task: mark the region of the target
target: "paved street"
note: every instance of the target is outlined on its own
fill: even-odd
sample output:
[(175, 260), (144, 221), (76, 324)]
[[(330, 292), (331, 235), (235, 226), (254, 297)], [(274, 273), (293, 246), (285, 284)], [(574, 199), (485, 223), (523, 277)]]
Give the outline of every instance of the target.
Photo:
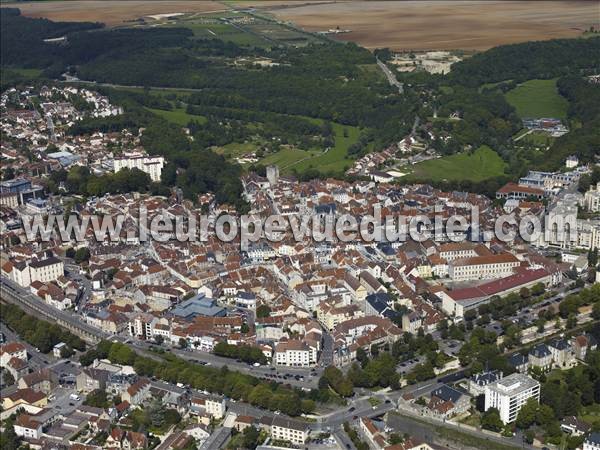
[(339, 446), (344, 449), (348, 449), (355, 450), (356, 448), (348, 435), (343, 428), (340, 428), (335, 430), (332, 434)]

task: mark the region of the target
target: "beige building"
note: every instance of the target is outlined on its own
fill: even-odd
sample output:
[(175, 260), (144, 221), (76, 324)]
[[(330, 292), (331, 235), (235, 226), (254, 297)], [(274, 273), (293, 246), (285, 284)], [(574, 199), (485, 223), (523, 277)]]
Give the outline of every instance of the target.
[(514, 255), (507, 253), (502, 253), (504, 254), (480, 256), (455, 260), (449, 263), (448, 273), (450, 278), (455, 281), (462, 281), (484, 279), (502, 278), (511, 275), (514, 270), (522, 264)]
[(13, 281), (23, 287), (29, 287), (35, 281), (39, 281), (42, 283), (47, 283), (55, 280), (64, 275), (64, 263), (55, 257), (50, 257), (45, 259), (34, 259), (29, 262), (24, 261), (12, 264), (7, 274)]
[(273, 439), (278, 440), (289, 441), (297, 445), (301, 445), (305, 443), (309, 436), (310, 430), (307, 424), (303, 422), (279, 417), (274, 417), (271, 424), (271, 435)]

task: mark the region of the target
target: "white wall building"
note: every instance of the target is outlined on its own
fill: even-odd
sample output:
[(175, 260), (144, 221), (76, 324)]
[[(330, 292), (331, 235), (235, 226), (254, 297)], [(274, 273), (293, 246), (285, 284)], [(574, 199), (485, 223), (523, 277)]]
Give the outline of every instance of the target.
[(598, 182), (596, 186), (591, 186), (589, 190), (585, 194), (582, 203), (585, 208), (590, 212), (600, 212), (600, 182)]
[(521, 408), (529, 398), (534, 398), (539, 402), (540, 390), (540, 384), (529, 376), (518, 373), (514, 373), (500, 380), (486, 386), (485, 391), (485, 410), (495, 408), (499, 410), (501, 420), (506, 424), (516, 420), (518, 413)]
[(450, 278), (455, 281), (501, 278), (511, 275), (516, 268), (520, 266), (521, 262), (513, 255), (508, 253), (503, 254), (480, 256), (470, 258), (460, 259), (450, 262), (448, 273)]
[(55, 257), (50, 257), (42, 260), (37, 259), (31, 260), (33, 261), (15, 263), (8, 274), (11, 280), (23, 287), (28, 287), (35, 281), (39, 281), (43, 283), (47, 283), (55, 280), (64, 275), (64, 265), (62, 261)]
[(148, 174), (153, 182), (159, 182), (161, 178), (162, 169), (164, 165), (164, 158), (161, 156), (148, 156), (138, 153), (136, 154), (126, 154), (126, 156), (114, 158), (114, 169), (115, 173), (125, 168), (133, 169), (134, 168), (138, 169)]
[(292, 340), (278, 343), (275, 348), (275, 361), (276, 365), (279, 365), (295, 367), (308, 367), (317, 363), (317, 349), (309, 346), (304, 342), (297, 340)]
[(301, 445), (305, 443), (309, 436), (310, 430), (305, 422), (275, 417), (273, 420), (271, 427), (271, 436), (276, 440), (289, 441), (297, 445)]

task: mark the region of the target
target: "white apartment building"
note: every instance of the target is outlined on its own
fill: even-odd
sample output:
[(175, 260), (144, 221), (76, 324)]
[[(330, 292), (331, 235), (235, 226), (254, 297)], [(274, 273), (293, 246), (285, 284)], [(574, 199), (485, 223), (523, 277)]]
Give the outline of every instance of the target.
[(485, 387), (485, 410), (492, 408), (498, 409), (500, 413), (500, 417), (504, 424), (512, 422), (517, 418), (518, 413), (521, 408), (529, 398), (534, 398), (539, 402), (540, 390), (540, 384), (529, 376), (519, 373), (514, 373)]
[(155, 317), (150, 314), (140, 314), (131, 320), (128, 325), (130, 335), (137, 338), (142, 339), (152, 339), (154, 334), (154, 328), (158, 321)]
[(279, 417), (274, 417), (271, 426), (271, 435), (273, 439), (278, 440), (289, 441), (297, 445), (301, 445), (305, 443), (309, 436), (310, 430), (306, 423), (294, 420), (286, 419)]
[(275, 347), (275, 361), (276, 365), (296, 367), (308, 367), (317, 363), (317, 349), (309, 346), (304, 342), (297, 340), (289, 340), (291, 341), (280, 342)]
[(592, 186), (585, 194), (583, 199), (582, 204), (589, 212), (600, 212), (600, 182), (598, 182), (596, 186)]
[(125, 168), (132, 169), (136, 168), (148, 174), (153, 182), (159, 182), (161, 178), (161, 175), (164, 164), (164, 157), (160, 156), (149, 156), (138, 153), (133, 154), (126, 154), (126, 156), (114, 158), (114, 171), (115, 173)]
[(600, 221), (591, 219), (577, 219), (577, 236), (576, 247), (588, 250), (592, 250), (600, 248)]
[(221, 419), (225, 416), (226, 408), (225, 399), (217, 399), (207, 398), (205, 402), (206, 413), (217, 419)]
[(448, 273), (450, 278), (455, 281), (502, 278), (511, 275), (514, 271), (521, 263), (514, 255), (507, 253), (502, 254), (479, 256), (452, 261), (448, 267)]

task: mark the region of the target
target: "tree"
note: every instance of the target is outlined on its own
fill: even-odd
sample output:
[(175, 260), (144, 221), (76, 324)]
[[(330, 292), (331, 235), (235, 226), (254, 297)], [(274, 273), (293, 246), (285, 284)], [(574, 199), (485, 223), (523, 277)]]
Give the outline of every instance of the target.
[(6, 386), (9, 386), (15, 383), (15, 380), (13, 376), (8, 370), (2, 369), (2, 378)]
[(271, 308), (267, 305), (266, 304), (262, 304), (256, 308), (256, 317), (259, 318), (269, 317), (271, 312)]
[(65, 345), (65, 346), (61, 348), (60, 353), (61, 358), (68, 358), (72, 356), (75, 352), (73, 350), (70, 346)]
[(180, 338), (178, 342), (178, 347), (181, 349), (183, 349), (187, 347), (187, 340), (183, 338)]
[(600, 319), (600, 302), (597, 302), (593, 304), (592, 315), (593, 319), (597, 320)]
[(84, 402), (85, 405), (100, 408), (106, 408), (110, 406), (110, 402), (108, 400), (106, 392), (103, 390), (99, 389), (93, 391), (88, 394)]
[(575, 328), (577, 325), (577, 318), (575, 314), (570, 314), (566, 322), (566, 328), (567, 330)]
[(481, 423), (482, 428), (492, 431), (496, 432), (500, 432), (504, 425), (500, 417), (499, 410), (495, 408), (490, 408), (482, 414)]
[(372, 344), (370, 348), (370, 352), (373, 357), (376, 357), (379, 353), (379, 348), (377, 344)]
[(154, 336), (154, 340), (157, 345), (162, 345), (162, 344), (164, 341), (164, 337), (161, 335), (158, 334)]
[(588, 252), (588, 263), (589, 267), (596, 267), (598, 264), (598, 249), (594, 248), (596, 249), (590, 250)]
[(534, 442), (535, 436), (535, 431), (533, 430), (526, 430), (524, 434), (524, 439), (526, 443), (531, 444)]
[(11, 415), (4, 423), (4, 432), (0, 434), (0, 447), (4, 450), (15, 450), (19, 449), (20, 445), (20, 437), (16, 434), (14, 430), (14, 426), (15, 416)]
[(369, 361), (369, 358), (366, 352), (362, 347), (358, 347), (357, 350), (356, 354), (356, 358), (360, 363), (363, 369), (366, 366)]
[(80, 248), (75, 252), (74, 259), (77, 264), (81, 264), (81, 263), (89, 260), (90, 256), (90, 252), (89, 248), (85, 247), (81, 247), (83, 248)]
[(2, 179), (5, 181), (14, 179), (15, 175), (15, 172), (13, 167), (9, 166), (5, 168), (2, 173)]
[(528, 428), (535, 423), (536, 419), (536, 415), (538, 406), (536, 399), (530, 397), (526, 402), (521, 408), (517, 416), (516, 423), (517, 427), (523, 430)]

